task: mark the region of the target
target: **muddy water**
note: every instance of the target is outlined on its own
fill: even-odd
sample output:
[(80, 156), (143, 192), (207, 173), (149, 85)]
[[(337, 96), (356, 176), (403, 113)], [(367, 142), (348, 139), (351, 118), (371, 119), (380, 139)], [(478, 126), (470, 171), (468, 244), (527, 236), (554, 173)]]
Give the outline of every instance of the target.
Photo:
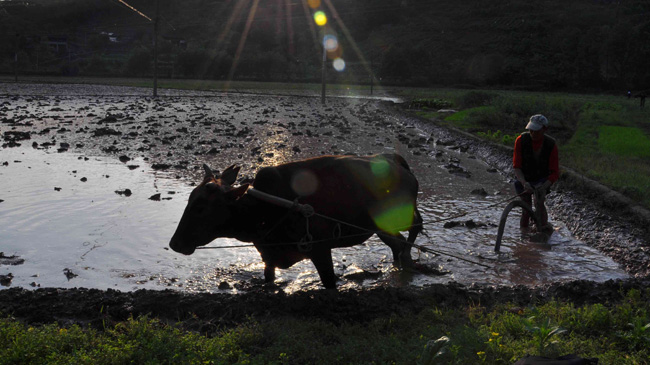
[[(341, 276), (340, 287), (352, 288), (382, 285), (401, 286), (447, 282), (530, 285), (572, 279), (600, 281), (628, 277), (612, 260), (572, 237), (562, 222), (551, 219), (556, 229), (548, 242), (538, 243), (518, 230), (515, 211), (507, 225), (500, 255), (493, 252), (499, 216), (512, 192), (507, 179), (476, 158), (465, 153), (422, 130), (381, 115), (369, 102), (337, 101), (324, 108), (311, 99), (236, 97), (149, 100), (135, 97), (15, 97), (4, 103), (6, 114), (16, 122), (11, 129), (31, 131), (33, 140), (23, 141), (23, 146), (0, 149), (0, 180), (0, 243), (0, 251), (23, 258), (25, 264), (14, 266), (0, 265), (0, 275), (13, 274), (12, 286), (89, 287), (131, 290), (142, 288), (174, 288), (180, 290), (238, 292), (261, 286), (263, 265), (254, 247), (207, 249), (185, 257), (166, 248), (181, 215), (201, 163), (206, 162), (219, 169), (236, 162), (244, 165), (243, 175), (251, 176), (258, 167), (326, 153), (366, 153), (398, 152), (406, 156), (422, 187), (418, 205), (424, 217), (426, 233), (419, 236), (416, 243), (436, 250), (438, 254), (412, 252), (423, 270), (409, 274), (393, 268), (390, 250), (374, 236), (364, 245), (334, 251), (335, 271)], [(321, 287), (312, 263), (305, 261), (287, 270), (279, 270), (277, 284), (288, 292)], [(163, 160), (180, 167), (161, 171), (152, 169), (152, 163)], [(96, 129), (106, 127), (123, 132), (118, 137), (93, 134)], [(242, 243), (220, 238), (209, 246), (234, 246)], [(55, 152), (62, 141), (72, 144), (69, 151)], [(130, 159), (123, 164), (118, 157), (126, 154)], [(117, 120), (106, 121), (108, 115), (117, 115)], [(43, 142), (52, 142), (52, 147), (43, 149)], [(36, 140), (38, 149), (28, 147)], [(471, 193), (482, 188), (486, 194)], [(208, 115), (222, 116), (212, 121)], [(159, 200), (149, 199), (159, 193)]]
[[(59, 154), (27, 148), (3, 150), (2, 159), (9, 163), (0, 170), (3, 203), (0, 212), (0, 235), (2, 251), (7, 255), (18, 255), (26, 261), (21, 265), (0, 267), (1, 273), (12, 272), (14, 286), (94, 287), (126, 290), (171, 287), (192, 291), (238, 290), (245, 290), (261, 280), (262, 265), (258, 253), (252, 248), (201, 250), (188, 258), (167, 250), (167, 243), (175, 228), (191, 187), (166, 174), (154, 171), (142, 160), (129, 161), (128, 165), (110, 158), (86, 157), (70, 153)], [(547, 243), (534, 243), (516, 227), (514, 218), (509, 221), (501, 255), (492, 252), (500, 206), (490, 207), (505, 197), (499, 194), (483, 197), (467, 194), (476, 184), (425, 164), (419, 167), (436, 171), (434, 179), (427, 179), (420, 198), (420, 206), (426, 222), (435, 222), (461, 212), (470, 213), (451, 222), (475, 221), (480, 227), (470, 228), (464, 225), (444, 229), (441, 223), (428, 223), (426, 233), (416, 243), (435, 249), (443, 254), (437, 256), (413, 252), (421, 265), (441, 271), (418, 274), (406, 274), (392, 268), (390, 251), (378, 239), (372, 238), (367, 245), (335, 250), (336, 269), (343, 278), (343, 287), (386, 285), (425, 285), (429, 283), (455, 281), (464, 283), (533, 284), (578, 278), (599, 281), (627, 276), (611, 260), (571, 237), (561, 222), (555, 222), (558, 228)], [(310, 263), (303, 262), (288, 270), (279, 271), (279, 283), (289, 292), (319, 286), (318, 277)], [(490, 183), (483, 179), (482, 187), (491, 192), (506, 194), (509, 187), (495, 175)], [(236, 240), (218, 239), (211, 246), (241, 245)], [(445, 254), (490, 266), (486, 268)], [(123, 193), (127, 188), (133, 192), (129, 197)], [(160, 200), (149, 199), (159, 193)], [(481, 162), (473, 161), (481, 171)]]

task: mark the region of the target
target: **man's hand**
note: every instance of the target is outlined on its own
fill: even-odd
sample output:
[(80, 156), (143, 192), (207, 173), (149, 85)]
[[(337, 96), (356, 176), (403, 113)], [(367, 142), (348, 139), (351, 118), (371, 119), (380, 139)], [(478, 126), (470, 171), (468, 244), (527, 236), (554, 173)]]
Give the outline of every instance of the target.
[(532, 186), (529, 182), (525, 182), (523, 185), (524, 189), (524, 193), (532, 193), (534, 192), (534, 188)]
[(547, 180), (537, 189), (540, 189), (544, 191), (545, 192), (551, 187), (552, 183), (551, 181)]

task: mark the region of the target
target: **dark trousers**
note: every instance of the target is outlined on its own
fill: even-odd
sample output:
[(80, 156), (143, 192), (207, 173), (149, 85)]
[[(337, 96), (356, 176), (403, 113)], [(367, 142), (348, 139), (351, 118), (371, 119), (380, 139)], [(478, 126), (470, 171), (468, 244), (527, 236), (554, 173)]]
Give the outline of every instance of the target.
[[(536, 227), (540, 229), (548, 224), (548, 216), (544, 202), (546, 194), (550, 193), (550, 189), (538, 194), (538, 206), (541, 222), (542, 227)], [(523, 185), (517, 179), (514, 184), (515, 189), (520, 198), (530, 206), (534, 208), (532, 198), (533, 193), (524, 193), (525, 189)], [(528, 228), (530, 224), (530, 220), (531, 218), (529, 212), (523, 209), (522, 215), (520, 221), (520, 228)], [(539, 180), (531, 183), (532, 188), (536, 188), (544, 184), (547, 180), (547, 178), (543, 178)]]

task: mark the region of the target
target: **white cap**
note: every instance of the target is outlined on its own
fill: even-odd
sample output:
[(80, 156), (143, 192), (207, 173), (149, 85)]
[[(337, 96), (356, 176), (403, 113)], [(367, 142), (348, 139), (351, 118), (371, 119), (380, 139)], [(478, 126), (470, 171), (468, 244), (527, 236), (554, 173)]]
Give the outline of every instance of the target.
[(540, 114), (536, 114), (536, 115), (531, 116), (529, 122), (526, 127), (526, 130), (537, 131), (543, 128), (544, 127), (548, 127), (549, 123), (548, 119), (544, 116)]

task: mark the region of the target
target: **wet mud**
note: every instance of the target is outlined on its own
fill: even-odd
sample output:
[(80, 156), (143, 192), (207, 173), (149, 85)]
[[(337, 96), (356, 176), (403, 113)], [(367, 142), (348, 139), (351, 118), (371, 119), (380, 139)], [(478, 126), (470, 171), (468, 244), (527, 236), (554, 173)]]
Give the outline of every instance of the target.
[(492, 286), (464, 286), (456, 283), (446, 284), (437, 284), (423, 288), (405, 288), (385, 287), (360, 290), (334, 291), (325, 290), (303, 291), (288, 295), (272, 288), (249, 292), (239, 295), (205, 293), (201, 294), (191, 294), (170, 290), (159, 291), (143, 290), (124, 292), (113, 290), (48, 288), (33, 290), (14, 288), (0, 290), (0, 312), (20, 319), (31, 324), (43, 324), (57, 322), (63, 325), (77, 324), (102, 330), (106, 326), (134, 317), (147, 315), (189, 330), (210, 334), (222, 329), (251, 321), (275, 320), (287, 317), (310, 319), (319, 319), (337, 324), (350, 323), (365, 323), (380, 317), (415, 314), (427, 308), (457, 308), (480, 305), (487, 308), (508, 303), (521, 307), (543, 304), (551, 300), (571, 301), (577, 306), (585, 304), (602, 303), (613, 305), (622, 302), (630, 290), (635, 289), (647, 300), (649, 279), (630, 279), (623, 281), (609, 281), (602, 283), (587, 281), (576, 281), (551, 284), (535, 287), (523, 286), (496, 287)]
[[(259, 167), (322, 154), (365, 154), (392, 151), (410, 155), (417, 169), (438, 168), (459, 181), (488, 181), (482, 174), (510, 174), (510, 151), (412, 116), (393, 103), (350, 99), (331, 99), (322, 107), (318, 98), (281, 96), (247, 96), (245, 100), (235, 94), (193, 93), (165, 90), (160, 99), (149, 98), (147, 89), (111, 87), (0, 84), (0, 124), (3, 150), (28, 147), (57, 154), (76, 153), (83, 159), (99, 156), (112, 159), (137, 172), (145, 164), (155, 172), (189, 187), (200, 179), (202, 162), (221, 169), (234, 162), (242, 166), (240, 182), (250, 180)], [(495, 285), (489, 282), (473, 285), (450, 282), (401, 287), (387, 262), (360, 268), (345, 261), (346, 254), (334, 259), (345, 263), (336, 269), (347, 282), (339, 292), (321, 291), (313, 272), (299, 288), (291, 288), (293, 278), (270, 287), (252, 273), (260, 268), (251, 264), (213, 269), (208, 277), (219, 290), (241, 294), (192, 293), (192, 279), (180, 288), (176, 277), (162, 277), (168, 286), (188, 292), (147, 290), (123, 291), (72, 288), (82, 284), (77, 267), (56, 268), (69, 282), (68, 289), (0, 289), (0, 313), (14, 315), (31, 323), (72, 322), (98, 326), (101, 321), (125, 319), (132, 315), (149, 314), (171, 321), (180, 320), (189, 328), (206, 332), (253, 317), (290, 315), (321, 318), (337, 322), (369, 320), (382, 314), (415, 312), (429, 305), (486, 304), (510, 301), (524, 305), (556, 297), (580, 302), (619, 300), (623, 288), (647, 288), (650, 271), (649, 231), (646, 224), (619, 204), (613, 210), (611, 201), (604, 201), (584, 187), (576, 189), (576, 181), (565, 176), (548, 201), (552, 221), (561, 221), (568, 233), (617, 262), (634, 278), (601, 282), (580, 280), (553, 283), (553, 278), (528, 278), (538, 285)], [(496, 230), (491, 219), (478, 215), (449, 220), (435, 230), (456, 230), (454, 234), (472, 241), (480, 230)], [(142, 192), (130, 186), (119, 186), (111, 193), (122, 199), (142, 198), (152, 202), (179, 201), (176, 191), (163, 188)], [(437, 195), (449, 194), (445, 188), (422, 177), (422, 184), (429, 187), (421, 198), (433, 208), (424, 211), (431, 218), (448, 218), (444, 201), (435, 200)], [(478, 198), (485, 207), (502, 198), (498, 187), (461, 183), (462, 189), (475, 198), (457, 204), (473, 204)], [(7, 268), (23, 259), (10, 253), (0, 256), (1, 284), (7, 287), (17, 280)], [(469, 253), (478, 259), (489, 254), (491, 241)], [(366, 287), (353, 284), (379, 278), (390, 285)], [(428, 264), (429, 276), (446, 275), (446, 268)], [(125, 272), (123, 276), (148, 281), (148, 273)], [(487, 166), (482, 172), (467, 167), (474, 158)], [(95, 177), (74, 175), (77, 184), (92, 184)], [(512, 255), (530, 255), (513, 249)], [(6, 203), (0, 195), (0, 211)], [(219, 98), (220, 106), (214, 107), (214, 98)]]

